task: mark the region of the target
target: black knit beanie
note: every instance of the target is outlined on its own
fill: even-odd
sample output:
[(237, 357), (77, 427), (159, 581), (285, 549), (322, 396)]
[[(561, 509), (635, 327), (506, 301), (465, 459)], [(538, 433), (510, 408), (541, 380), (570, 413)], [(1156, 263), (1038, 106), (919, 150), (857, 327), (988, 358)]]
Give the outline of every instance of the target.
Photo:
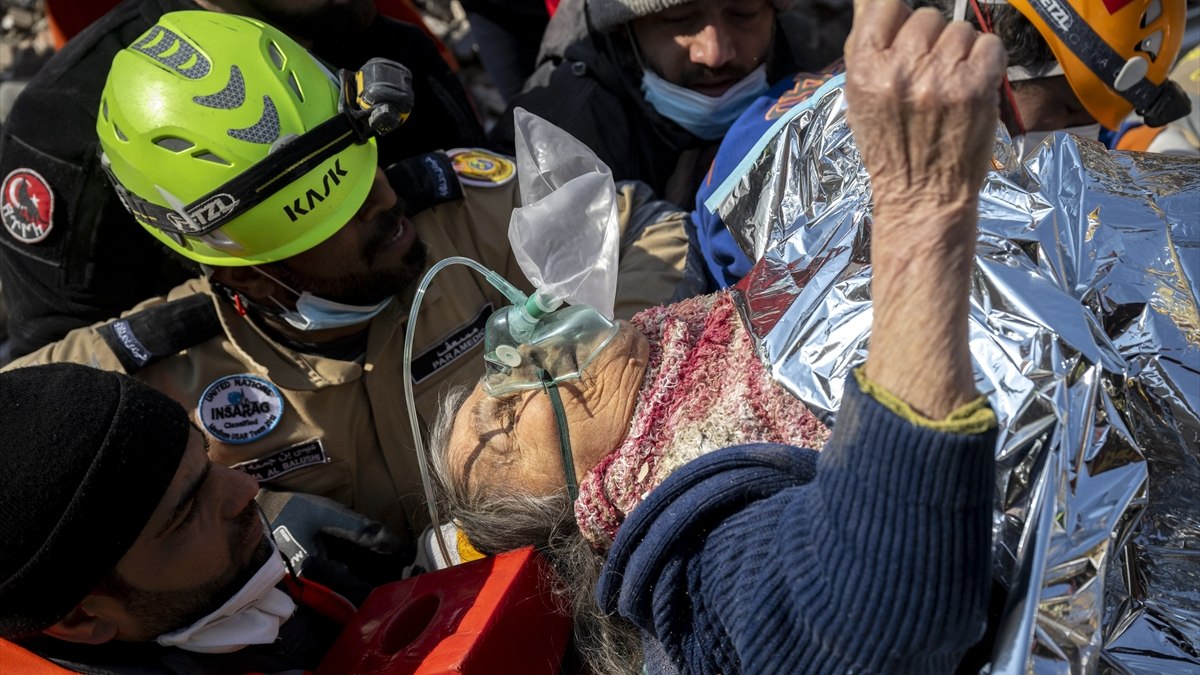
[[(637, 18), (660, 12), (672, 7), (685, 4), (696, 0), (586, 0), (586, 11), (593, 26), (599, 31), (607, 32)], [(794, 0), (769, 0), (777, 11), (786, 11), (792, 7)]]
[(126, 376), (74, 364), (53, 364), (0, 372), (0, 636), (14, 641), (32, 636), (60, 620), (107, 576), (137, 538), (178, 470), (189, 437), (189, 418), (181, 406), (163, 394)]

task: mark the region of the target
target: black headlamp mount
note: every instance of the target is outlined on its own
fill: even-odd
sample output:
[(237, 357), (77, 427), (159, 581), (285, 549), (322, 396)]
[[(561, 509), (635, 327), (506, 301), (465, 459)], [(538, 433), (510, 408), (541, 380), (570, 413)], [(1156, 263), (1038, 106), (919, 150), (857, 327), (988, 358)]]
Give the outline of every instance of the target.
[(385, 135), (404, 123), (412, 110), (413, 96), (410, 71), (400, 63), (373, 57), (356, 72), (340, 71), (341, 93), (339, 101), (339, 114), (301, 135), (281, 144), (266, 157), (224, 184), (188, 204), (173, 209), (154, 204), (125, 189), (112, 173), (107, 162), (101, 162), (125, 208), (138, 219), (167, 233), (182, 244), (184, 236), (202, 236), (210, 233), (259, 204), (315, 167), (352, 144), (366, 143), (372, 138)]

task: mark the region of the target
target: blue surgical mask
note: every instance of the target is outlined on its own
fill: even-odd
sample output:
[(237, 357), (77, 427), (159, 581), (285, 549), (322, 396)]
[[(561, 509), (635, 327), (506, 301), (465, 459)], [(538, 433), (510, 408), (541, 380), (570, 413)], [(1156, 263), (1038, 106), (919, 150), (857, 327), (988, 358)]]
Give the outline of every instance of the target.
[(312, 331), (358, 325), (368, 321), (383, 311), (393, 299), (392, 295), (377, 304), (364, 306), (343, 304), (314, 295), (307, 291), (299, 292), (257, 267), (253, 267), (256, 271), (271, 279), (284, 288), (298, 296), (294, 310), (289, 310), (275, 299), (271, 298), (280, 308), (279, 316), (294, 328), (303, 331)]
[(647, 101), (658, 113), (675, 122), (699, 138), (713, 140), (721, 138), (740, 115), (755, 99), (769, 88), (765, 65), (761, 65), (718, 97), (710, 97), (690, 89), (671, 83), (649, 70), (644, 71), (641, 88)]

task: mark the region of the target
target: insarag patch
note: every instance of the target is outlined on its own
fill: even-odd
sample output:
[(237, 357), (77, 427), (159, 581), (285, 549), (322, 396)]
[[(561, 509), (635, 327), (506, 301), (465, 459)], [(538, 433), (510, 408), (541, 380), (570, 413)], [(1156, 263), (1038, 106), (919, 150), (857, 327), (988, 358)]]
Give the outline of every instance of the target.
[(267, 456), (236, 464), (232, 468), (245, 472), (261, 483), (275, 479), (299, 469), (330, 462), (319, 439), (311, 439), (281, 449)]
[(414, 384), (418, 384), (430, 377), (483, 342), (487, 320), (494, 311), (494, 307), (490, 302), (481, 307), (475, 318), (446, 336), (441, 342), (413, 357), (411, 367)]
[(205, 389), (198, 404), (198, 412), (202, 427), (217, 440), (232, 444), (244, 444), (260, 439), (274, 430), (283, 414), (284, 400), (278, 388), (267, 380), (248, 374), (242, 374), (223, 377), (215, 381)]

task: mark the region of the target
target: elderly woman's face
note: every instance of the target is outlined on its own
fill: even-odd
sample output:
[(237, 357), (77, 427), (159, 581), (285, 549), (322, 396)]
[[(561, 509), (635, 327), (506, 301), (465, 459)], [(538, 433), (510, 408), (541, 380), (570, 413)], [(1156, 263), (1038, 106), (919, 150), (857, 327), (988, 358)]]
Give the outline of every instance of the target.
[[(543, 390), (522, 391), (499, 397), (489, 396), (478, 384), (459, 410), (452, 428), (448, 458), (452, 472), (464, 478), (469, 490), (484, 484), (503, 486), (528, 494), (545, 495), (561, 489), (565, 484), (558, 434), (550, 398)], [(579, 481), (601, 459), (619, 445), (627, 431), (648, 361), (649, 347), (646, 338), (623, 321), (617, 334), (591, 364), (582, 378), (560, 383), (558, 387), (566, 415), (576, 472)]]

